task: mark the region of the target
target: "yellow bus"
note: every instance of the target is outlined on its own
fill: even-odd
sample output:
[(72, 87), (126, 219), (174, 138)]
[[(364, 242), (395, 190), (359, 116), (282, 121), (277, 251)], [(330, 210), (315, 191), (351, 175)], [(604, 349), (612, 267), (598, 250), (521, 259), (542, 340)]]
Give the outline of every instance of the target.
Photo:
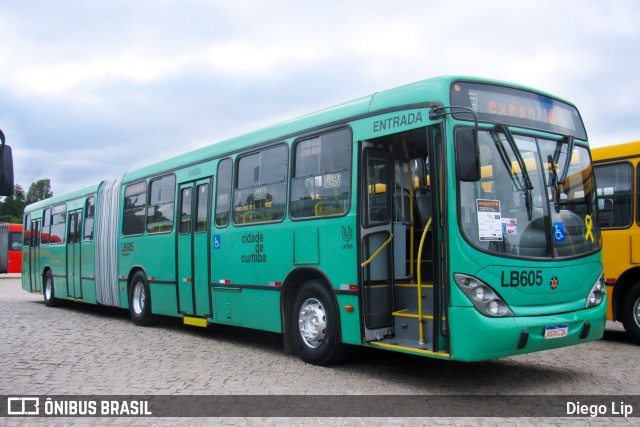
[(622, 321), (627, 333), (636, 343), (640, 344), (640, 210), (637, 206), (640, 202), (640, 169), (640, 141), (592, 149), (592, 153), (596, 177), (598, 199), (599, 221), (602, 230), (603, 248), (603, 261), (608, 299), (607, 320)]

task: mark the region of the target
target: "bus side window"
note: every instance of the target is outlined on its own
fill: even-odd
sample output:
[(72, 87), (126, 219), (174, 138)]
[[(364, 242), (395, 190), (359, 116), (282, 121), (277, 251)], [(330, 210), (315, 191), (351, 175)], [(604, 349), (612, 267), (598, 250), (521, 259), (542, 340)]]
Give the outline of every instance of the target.
[(85, 206), (85, 212), (84, 235), (84, 241), (93, 241), (94, 229), (95, 203), (95, 197), (90, 197), (86, 199)]
[(44, 210), (43, 217), (43, 221), (41, 237), (41, 244), (44, 245), (48, 244), (50, 239), (51, 219), (51, 210), (52, 209), (48, 208)]
[(595, 170), (597, 186), (599, 218), (600, 226), (607, 228), (621, 228), (628, 227), (631, 223), (633, 219), (633, 197), (632, 193), (633, 183), (633, 168), (630, 163), (624, 162), (615, 164), (601, 165), (596, 166)]
[(207, 231), (208, 225), (208, 208), (209, 188), (209, 184), (202, 184), (197, 186), (196, 216), (197, 220), (195, 232), (203, 232)]
[(346, 128), (296, 142), (294, 149), (294, 169), (291, 186), (290, 217), (295, 218), (307, 218), (343, 215), (348, 212), (350, 205), (351, 171), (352, 152), (351, 135)]
[(23, 228), (23, 247), (29, 247), (30, 245), (31, 234), (30, 232), (31, 220), (31, 216), (32, 215), (28, 214), (25, 216)]
[(125, 189), (124, 208), (122, 230), (123, 235), (139, 235), (144, 233), (146, 202), (146, 182), (142, 181), (135, 184), (128, 185)]
[(64, 243), (66, 226), (66, 204), (56, 206), (51, 209), (51, 226), (49, 236), (49, 243), (54, 244)]
[(67, 242), (71, 244), (76, 242), (77, 224), (76, 226), (77, 217), (74, 212), (72, 212), (69, 218), (69, 225), (68, 229)]
[(228, 225), (230, 216), (231, 206), (232, 168), (232, 160), (228, 158), (221, 161), (218, 165), (218, 170), (216, 190), (215, 223), (217, 227), (224, 227)]
[(152, 180), (150, 184), (149, 201), (147, 208), (147, 231), (149, 234), (170, 232), (173, 230), (174, 218), (174, 204), (176, 189), (176, 180), (175, 175), (169, 175), (156, 179)]
[(18, 232), (10, 232), (9, 235), (9, 249), (12, 250), (21, 250), (22, 248), (22, 233)]
[(188, 187), (181, 190), (180, 200), (181, 208), (180, 212), (179, 229), (180, 234), (191, 234), (192, 218), (192, 188)]
[(237, 163), (236, 188), (234, 195), (234, 210), (233, 219), (235, 224), (243, 224), (281, 220), (284, 216), (286, 206), (288, 159), (288, 146), (283, 144), (241, 157)]

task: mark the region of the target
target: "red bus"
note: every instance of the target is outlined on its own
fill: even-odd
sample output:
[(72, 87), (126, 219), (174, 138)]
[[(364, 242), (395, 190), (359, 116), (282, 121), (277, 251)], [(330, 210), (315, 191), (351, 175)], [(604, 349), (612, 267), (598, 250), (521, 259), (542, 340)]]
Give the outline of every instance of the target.
[(23, 228), (22, 224), (16, 224), (0, 223), (0, 273), (22, 273), (22, 262)]

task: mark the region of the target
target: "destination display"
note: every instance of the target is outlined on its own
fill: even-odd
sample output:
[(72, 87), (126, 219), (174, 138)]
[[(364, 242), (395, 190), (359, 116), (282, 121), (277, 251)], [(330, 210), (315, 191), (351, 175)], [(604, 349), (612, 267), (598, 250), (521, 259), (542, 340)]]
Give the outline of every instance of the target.
[[(451, 85), (451, 107), (460, 106), (469, 108), (477, 113), (479, 120), (548, 131), (565, 135), (571, 135), (580, 139), (586, 139), (586, 133), (582, 121), (576, 108), (563, 102), (545, 95), (527, 91), (495, 85), (461, 82), (457, 82)], [(453, 108), (454, 118), (468, 120), (472, 119), (472, 114)]]

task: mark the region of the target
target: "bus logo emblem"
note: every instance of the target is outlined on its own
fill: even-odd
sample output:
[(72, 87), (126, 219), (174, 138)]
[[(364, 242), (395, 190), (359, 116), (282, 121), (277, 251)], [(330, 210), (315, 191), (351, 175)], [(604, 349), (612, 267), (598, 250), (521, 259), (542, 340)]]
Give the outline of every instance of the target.
[(349, 242), (352, 238), (353, 233), (352, 230), (351, 226), (350, 225), (348, 226), (342, 226), (342, 237), (345, 242)]
[(550, 286), (552, 290), (556, 290), (558, 286), (558, 280), (556, 276), (553, 276), (550, 281)]

